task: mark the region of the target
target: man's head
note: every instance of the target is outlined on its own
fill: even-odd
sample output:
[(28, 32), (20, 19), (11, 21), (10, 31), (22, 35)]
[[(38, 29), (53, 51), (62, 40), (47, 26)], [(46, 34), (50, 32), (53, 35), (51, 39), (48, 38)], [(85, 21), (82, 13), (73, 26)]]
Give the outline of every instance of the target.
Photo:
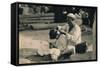
[[(60, 32), (58, 31), (59, 30), (59, 28), (56, 28), (56, 29), (52, 29), (49, 31), (49, 37), (50, 39), (57, 39), (60, 34)], [(57, 29), (58, 29), (58, 30)]]
[(67, 21), (70, 22), (75, 20), (76, 18), (76, 17), (73, 13), (69, 13), (68, 15), (67, 13)]

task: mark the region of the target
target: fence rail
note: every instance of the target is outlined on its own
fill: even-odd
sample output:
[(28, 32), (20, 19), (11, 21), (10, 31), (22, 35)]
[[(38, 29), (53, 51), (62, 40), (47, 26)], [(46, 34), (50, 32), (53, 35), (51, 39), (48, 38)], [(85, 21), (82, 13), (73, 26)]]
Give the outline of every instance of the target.
[(28, 15), (19, 15), (19, 19), (20, 23), (21, 25), (21, 23), (26, 24), (39, 23), (49, 23), (54, 22), (54, 13), (46, 13), (44, 14), (40, 14)]

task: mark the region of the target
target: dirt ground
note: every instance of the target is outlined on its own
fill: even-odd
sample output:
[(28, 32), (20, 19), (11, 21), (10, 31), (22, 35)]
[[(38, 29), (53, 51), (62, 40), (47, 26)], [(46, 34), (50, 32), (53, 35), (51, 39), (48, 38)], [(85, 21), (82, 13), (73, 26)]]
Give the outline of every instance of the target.
[[(39, 63), (50, 62), (51, 60), (49, 56), (42, 57), (40, 56), (34, 56), (38, 53), (36, 53), (38, 48), (39, 50), (40, 48), (40, 53), (41, 51), (42, 53), (41, 48), (46, 52), (48, 51), (45, 51), (49, 49), (48, 46), (50, 44), (46, 43), (49, 41), (49, 35), (48, 37), (49, 30), (27, 30), (25, 31), (20, 31), (19, 34), (19, 62), (20, 64), (29, 63)], [(62, 61), (71, 61), (86, 60), (91, 60), (95, 59), (91, 51), (90, 53), (80, 54), (72, 55), (71, 58), (69, 58)], [(93, 41), (92, 32), (85, 32), (83, 33), (82, 34), (82, 39), (83, 41), (87, 41), (88, 43), (93, 45)], [(90, 47), (90, 51), (92, 48), (93, 47)]]

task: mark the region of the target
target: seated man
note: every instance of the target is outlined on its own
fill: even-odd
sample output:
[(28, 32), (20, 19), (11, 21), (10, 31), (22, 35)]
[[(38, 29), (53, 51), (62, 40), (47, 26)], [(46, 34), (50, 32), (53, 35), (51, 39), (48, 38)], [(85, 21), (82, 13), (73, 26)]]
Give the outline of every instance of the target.
[(63, 55), (65, 56), (63, 57), (68, 57), (68, 54), (71, 55), (72, 50), (74, 54), (76, 53), (75, 50), (75, 46), (80, 43), (81, 43), (81, 30), (79, 26), (75, 23), (76, 18), (74, 14), (70, 13), (67, 15), (67, 23), (63, 26), (58, 26), (58, 27), (57, 31), (59, 31), (55, 33), (60, 36), (58, 37), (57, 35), (53, 40), (54, 44), (53, 42), (54, 45), (53, 46), (58, 49), (60, 50), (62, 56)]
[[(66, 50), (69, 50), (73, 48), (74, 50), (74, 54), (75, 52), (75, 45), (79, 44), (80, 42), (81, 44), (81, 28), (75, 23), (75, 19), (76, 19), (75, 15), (71, 13), (70, 12), (67, 16), (67, 23), (65, 24), (68, 24), (69, 28), (68, 29), (64, 28), (69, 31), (61, 30), (60, 31), (61, 33), (65, 35), (66, 43), (65, 41), (66, 45)], [(65, 25), (64, 24), (64, 26), (65, 26)], [(60, 46), (61, 46), (61, 45), (60, 44)]]

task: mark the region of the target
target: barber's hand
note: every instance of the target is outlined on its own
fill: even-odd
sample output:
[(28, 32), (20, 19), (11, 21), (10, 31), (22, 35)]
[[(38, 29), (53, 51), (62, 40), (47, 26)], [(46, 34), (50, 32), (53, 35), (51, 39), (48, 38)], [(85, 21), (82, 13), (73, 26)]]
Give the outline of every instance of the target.
[(62, 34), (66, 34), (67, 33), (63, 30), (60, 30), (61, 35)]
[(70, 39), (70, 35), (66, 32), (64, 30), (60, 30), (61, 34), (67, 35), (65, 36), (67, 37), (65, 38)]

